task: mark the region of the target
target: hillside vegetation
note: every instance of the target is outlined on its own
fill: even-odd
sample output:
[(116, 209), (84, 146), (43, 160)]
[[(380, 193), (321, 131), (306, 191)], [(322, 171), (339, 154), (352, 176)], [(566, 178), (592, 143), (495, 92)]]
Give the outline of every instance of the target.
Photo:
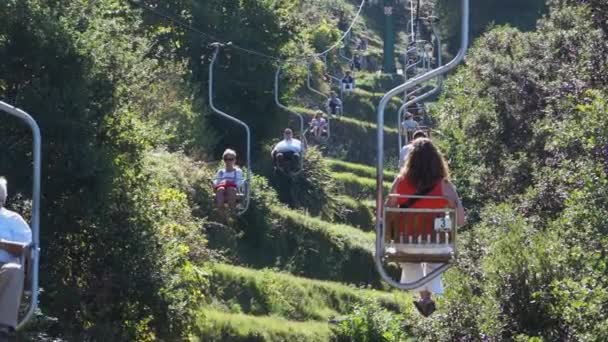
[[(110, 341), (382, 341), (608, 341), (607, 227), (604, 218), (608, 216), (608, 92), (608, 7), (602, 0), (548, 0), (546, 7), (537, 1), (516, 4), (548, 13), (534, 25), (538, 16), (502, 11), (496, 23), (511, 23), (528, 31), (497, 25), (474, 42), (465, 64), (447, 79), (445, 92), (430, 114), (442, 134), (435, 138), (449, 159), (453, 180), (464, 200), (469, 224), (461, 232), (459, 263), (445, 274), (447, 294), (438, 300), (438, 311), (428, 319), (413, 312), (410, 294), (391, 290), (381, 282), (373, 263), (376, 131), (383, 128), (386, 139), (385, 189), (396, 175), (397, 132), (393, 118), (400, 101), (391, 101), (385, 127), (375, 127), (375, 107), (383, 92), (402, 81), (399, 76), (360, 72), (360, 88), (346, 99), (344, 118), (332, 121), (331, 143), (308, 149), (302, 173), (294, 178), (277, 177), (267, 155), (285, 126), (296, 128), (294, 119), (275, 107), (272, 91), (277, 60), (244, 52), (251, 48), (265, 55), (291, 57), (324, 50), (337, 39), (356, 11), (357, 1), (283, 0), (135, 1), (97, 0), (9, 0), (0, 2), (0, 98), (31, 113), (42, 127), (44, 163), (40, 313), (21, 337), (29, 340)], [(207, 96), (211, 41), (234, 42), (221, 50), (215, 70), (215, 105), (251, 125), (253, 137), (253, 172), (251, 206), (243, 216), (224, 218), (214, 210), (210, 183), (224, 148), (235, 148), (243, 165), (243, 131), (210, 111)], [(30, 209), (30, 134), (12, 118), (1, 123), (0, 174), (9, 178), (10, 207), (28, 216)], [(281, 101), (309, 118), (322, 101), (304, 88), (304, 65), (287, 63), (281, 79)], [(370, 38), (369, 58), (381, 58), (382, 7), (369, 6), (354, 31)], [(436, 1), (438, 13), (446, 17), (441, 33), (451, 37), (457, 14), (446, 1)], [(323, 88), (323, 66), (316, 62), (313, 82)], [(472, 12), (489, 13), (490, 2), (473, 2)], [(166, 19), (174, 17), (202, 31), (197, 33)], [(335, 52), (328, 57), (335, 71), (341, 70)], [(487, 28), (485, 14), (473, 35)]]

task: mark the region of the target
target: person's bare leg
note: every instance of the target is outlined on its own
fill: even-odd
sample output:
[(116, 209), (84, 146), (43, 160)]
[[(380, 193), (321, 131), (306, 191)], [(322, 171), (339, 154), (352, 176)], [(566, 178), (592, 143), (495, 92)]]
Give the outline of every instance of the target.
[(218, 188), (215, 195), (216, 201), (216, 206), (219, 210), (223, 210), (224, 209), (225, 197), (225, 188)]
[(236, 201), (237, 193), (236, 188), (229, 187), (231, 188), (227, 188), (225, 192), (225, 196), (226, 202), (227, 202), (230, 209), (234, 209), (236, 206)]

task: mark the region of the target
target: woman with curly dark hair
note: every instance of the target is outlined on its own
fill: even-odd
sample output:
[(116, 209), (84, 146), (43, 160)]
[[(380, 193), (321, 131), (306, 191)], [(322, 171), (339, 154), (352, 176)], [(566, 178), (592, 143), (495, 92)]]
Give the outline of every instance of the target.
[[(440, 200), (420, 198), (402, 198), (390, 197), (387, 206), (405, 208), (442, 208), (449, 207), (456, 208), (458, 220), (456, 224), (460, 226), (464, 224), (464, 209), (454, 186), (450, 181), (450, 175), (448, 166), (442, 154), (428, 138), (420, 138), (413, 141), (403, 167), (393, 184), (391, 194), (411, 196), (425, 196), (444, 197)], [(435, 303), (432, 297), (432, 293), (439, 294), (443, 293), (442, 277), (438, 276), (413, 291), (420, 293), (420, 299), (414, 302), (417, 308), (425, 317), (435, 311)], [(409, 283), (420, 279), (441, 265), (433, 263), (401, 263), (402, 272), (401, 283)]]

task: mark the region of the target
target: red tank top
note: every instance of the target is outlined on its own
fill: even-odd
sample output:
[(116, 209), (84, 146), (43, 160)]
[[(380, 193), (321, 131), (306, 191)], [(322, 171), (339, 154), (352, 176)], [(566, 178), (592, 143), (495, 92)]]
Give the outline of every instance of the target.
[[(409, 213), (411, 214), (401, 216), (399, 222), (399, 234), (403, 234), (406, 238), (412, 234), (415, 240), (419, 234), (426, 240), (428, 234), (433, 235), (432, 240), (435, 240), (434, 234), (434, 218), (439, 215), (429, 213), (425, 214), (419, 213)], [(414, 209), (424, 208), (427, 209), (439, 209), (449, 207), (449, 203), (447, 199), (441, 198), (436, 199), (419, 199), (408, 207)], [(397, 193), (401, 195), (415, 195), (417, 191), (416, 187), (407, 180), (401, 180), (397, 186)], [(442, 186), (443, 180), (439, 180), (428, 193), (422, 195), (424, 196), (443, 196)], [(408, 198), (400, 198), (398, 202), (400, 206), (408, 202)]]
[[(412, 208), (444, 208), (449, 205), (447, 199), (418, 199), (414, 204), (409, 207)], [(415, 195), (417, 191), (416, 186), (412, 185), (408, 180), (403, 180), (398, 183), (397, 188), (397, 194), (402, 195)], [(427, 193), (422, 196), (443, 196), (442, 185), (442, 180), (436, 182), (432, 189)], [(405, 204), (408, 200), (407, 198), (399, 199), (399, 205)]]

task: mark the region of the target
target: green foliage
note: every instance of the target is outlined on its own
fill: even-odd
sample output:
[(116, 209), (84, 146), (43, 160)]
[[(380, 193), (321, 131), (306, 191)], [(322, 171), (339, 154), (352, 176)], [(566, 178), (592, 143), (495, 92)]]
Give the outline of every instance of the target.
[(212, 272), (210, 297), (213, 301), (212, 306), (238, 312), (256, 315), (275, 315), (293, 320), (315, 320), (324, 321), (336, 316), (350, 313), (353, 304), (371, 300), (394, 312), (403, 312), (407, 296), (399, 292), (390, 293), (383, 293), (378, 291), (359, 289), (333, 282), (320, 281), (297, 277), (267, 269), (260, 271), (222, 264), (215, 264)]
[[(471, 37), (476, 38), (481, 36), (488, 30), (488, 26), (509, 24), (522, 30), (530, 31), (534, 29), (536, 22), (547, 10), (547, 6), (543, 0), (515, 0), (507, 2), (496, 0), (472, 0), (470, 4), (472, 17), (471, 24)], [(433, 0), (435, 7), (434, 11), (441, 20), (439, 27), (439, 31), (444, 42), (448, 45), (450, 53), (455, 54), (459, 46), (460, 12), (460, 2), (456, 2), (447, 0)]]
[[(329, 159), (328, 162), (332, 170), (338, 172), (345, 172), (354, 174), (360, 177), (375, 179), (376, 175), (376, 170), (374, 167), (361, 164), (352, 163), (336, 159)], [(397, 173), (392, 171), (384, 170), (384, 177), (391, 180), (397, 177)]]
[[(367, 122), (344, 116), (339, 119), (331, 121), (331, 137), (327, 146), (327, 153), (331, 158), (347, 160), (350, 162), (371, 165), (375, 164), (376, 150), (376, 127), (375, 123)], [(395, 128), (385, 127), (384, 131), (385, 139), (389, 142), (395, 142), (392, 144), (387, 144), (385, 151), (385, 156), (398, 156), (397, 149), (397, 136), (398, 132)], [(292, 107), (297, 111), (307, 116), (311, 120), (314, 115), (314, 111), (306, 108), (298, 107)]]
[(599, 308), (606, 297), (606, 260), (602, 252), (606, 245), (604, 219), (608, 213), (606, 152), (605, 75), (596, 71), (604, 65), (605, 47), (590, 47), (588, 42), (605, 40), (605, 30), (596, 23), (596, 18), (606, 15), (604, 6), (596, 3), (572, 6), (567, 2), (552, 2), (551, 14), (539, 22), (537, 32), (524, 33), (508, 28), (497, 28), (485, 35), (470, 52), (466, 67), (460, 70), (447, 84), (448, 93), (439, 105), (440, 126), (445, 138), (440, 144), (448, 151), (455, 181), (465, 198), (465, 207), (472, 208), (474, 226), (461, 236), (459, 266), (446, 275), (447, 293), (430, 325), (418, 322), (410, 322), (416, 335), (428, 340), (462, 340), (477, 339), (529, 341), (570, 340), (593, 341), (606, 339), (606, 316)]
[(400, 317), (392, 314), (385, 309), (381, 308), (378, 304), (372, 301), (367, 301), (363, 303), (355, 305), (353, 312), (344, 321), (340, 322), (337, 328), (337, 341), (386, 342), (397, 342), (406, 341), (407, 336), (402, 328)]
[[(331, 217), (335, 211), (336, 205), (336, 186), (332, 179), (328, 163), (319, 150), (315, 147), (310, 147), (305, 151), (302, 171), (298, 174), (291, 177), (281, 174), (273, 170), (271, 165), (272, 161), (270, 158), (264, 160), (259, 163), (263, 173), (270, 175), (270, 183), (278, 194), (280, 200), (295, 209), (304, 209), (315, 216), (322, 214), (326, 216)], [(265, 155), (269, 155), (272, 147), (268, 144)]]
[[(360, 198), (374, 199), (376, 192), (376, 180), (374, 179), (359, 177), (355, 174), (343, 172), (332, 172), (332, 178), (337, 184), (344, 189), (343, 193), (355, 198)], [(385, 194), (391, 189), (391, 182), (383, 182)]]
[(333, 333), (327, 324), (315, 322), (291, 322), (284, 319), (272, 317), (257, 317), (240, 314), (230, 314), (208, 310), (204, 310), (201, 314), (198, 320), (198, 330), (196, 334), (195, 340), (209, 342), (222, 342), (226, 341), (243, 342), (281, 342), (285, 341), (304, 342), (324, 342), (332, 340)]
[(332, 23), (326, 22), (328, 21), (324, 21), (314, 28), (310, 34), (311, 35), (312, 45), (317, 52), (321, 52), (327, 49), (337, 41), (341, 37), (341, 33), (339, 29)]
[(368, 202), (358, 200), (345, 196), (338, 197), (338, 207), (336, 211), (336, 216), (335, 220), (340, 223), (344, 223), (350, 225), (358, 227), (364, 231), (370, 231), (375, 229), (374, 220), (375, 219), (374, 210), (375, 203), (371, 204)]

